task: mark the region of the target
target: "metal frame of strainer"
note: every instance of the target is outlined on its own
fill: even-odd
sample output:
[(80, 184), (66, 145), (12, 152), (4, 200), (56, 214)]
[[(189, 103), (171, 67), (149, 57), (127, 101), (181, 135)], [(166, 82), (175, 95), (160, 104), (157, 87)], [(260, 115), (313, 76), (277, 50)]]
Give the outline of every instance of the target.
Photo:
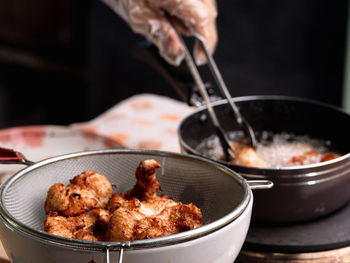
[[(251, 197), (251, 191), (248, 189), (267, 189), (272, 187), (272, 182), (266, 180), (248, 181), (236, 173), (235, 181), (237, 179), (244, 188), (244, 195), (243, 200), (235, 209), (225, 216), (215, 221), (198, 228), (172, 235), (156, 238), (142, 240), (122, 242), (96, 242), (72, 239), (56, 236), (48, 233), (35, 230), (18, 221), (9, 214), (8, 210), (4, 207), (3, 202), (4, 196), (11, 183), (33, 170), (45, 165), (50, 165), (62, 160), (87, 156), (105, 154), (115, 154), (119, 153), (130, 154), (150, 154), (161, 157), (183, 158), (198, 161), (205, 162), (216, 167), (228, 175), (232, 177), (233, 171), (222, 165), (204, 158), (195, 156), (167, 152), (148, 150), (136, 150), (115, 149), (111, 150), (98, 150), (74, 153), (62, 155), (43, 160), (36, 163), (29, 161), (20, 153), (13, 151), (17, 155), (9, 161), (5, 162), (0, 161), (0, 163), (12, 163), (23, 164), (29, 166), (16, 173), (1, 186), (0, 195), (0, 216), (2, 220), (14, 229), (19, 231), (26, 235), (41, 242), (47, 242), (54, 246), (65, 247), (82, 250), (93, 251), (106, 251), (106, 263), (109, 263), (109, 255), (110, 251), (119, 251), (119, 263), (123, 262), (123, 253), (125, 249), (137, 249), (157, 247), (176, 244), (181, 242), (195, 239), (213, 232), (221, 228), (230, 223), (242, 214), (249, 204)], [(16, 162), (16, 156), (18, 159)]]

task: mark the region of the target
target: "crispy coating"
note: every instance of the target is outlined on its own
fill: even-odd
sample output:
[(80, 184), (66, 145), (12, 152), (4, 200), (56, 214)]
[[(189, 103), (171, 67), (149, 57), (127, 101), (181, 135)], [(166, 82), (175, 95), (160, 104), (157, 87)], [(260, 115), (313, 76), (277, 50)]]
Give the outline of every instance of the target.
[(112, 197), (110, 204), (111, 204), (110, 208), (112, 213), (109, 228), (106, 236), (108, 241), (127, 241), (136, 240), (134, 237), (136, 229), (138, 225), (141, 221), (148, 220), (148, 218), (157, 214), (158, 214), (167, 207), (169, 207), (177, 204), (176, 202), (168, 198), (164, 197), (155, 197), (146, 201), (141, 201), (134, 197), (127, 199), (124, 195), (116, 194)]
[(145, 160), (140, 163), (136, 170), (135, 176), (137, 180), (136, 184), (133, 189), (129, 191), (125, 194), (127, 198), (134, 197), (138, 198), (140, 200), (144, 200), (156, 197), (157, 192), (160, 186), (159, 182), (156, 177), (155, 169), (160, 168), (160, 164), (152, 159), (150, 160)]
[(44, 224), (44, 228), (46, 232), (64, 237), (92, 241), (101, 241), (105, 239), (104, 234), (105, 229), (108, 227), (110, 216), (109, 210), (99, 209), (95, 209), (87, 214), (81, 214), (77, 216), (73, 216), (67, 217), (61, 216), (56, 212), (51, 212), (47, 217)]
[(144, 160), (139, 165), (135, 174), (137, 181), (132, 189), (124, 193), (112, 193), (112, 187), (109, 182), (104, 176), (92, 171), (85, 172), (73, 178), (67, 187), (60, 183), (54, 185), (49, 189), (45, 205), (45, 209), (48, 214), (45, 223), (45, 231), (60, 236), (92, 241), (128, 241), (153, 238), (173, 234), (202, 226), (202, 215), (200, 209), (192, 204), (184, 204), (174, 201), (166, 195), (157, 195), (160, 185), (157, 179), (155, 170), (161, 165), (154, 160)]
[(48, 215), (51, 212), (57, 212), (61, 215), (68, 216), (78, 215), (96, 208), (104, 208), (107, 204), (112, 195), (112, 186), (106, 177), (93, 171), (87, 171), (78, 175), (71, 180), (69, 185), (67, 186), (61, 183), (58, 183), (49, 188), (45, 204), (45, 210)]
[(45, 221), (44, 226), (46, 232), (64, 237), (70, 238), (74, 238), (74, 233), (75, 227), (68, 219), (68, 218), (61, 216), (59, 216), (57, 212), (51, 212), (47, 217)]
[(167, 199), (161, 198), (153, 198), (155, 199), (148, 202), (143, 201), (132, 209), (123, 207), (123, 206), (114, 211), (111, 217), (109, 227), (107, 231), (106, 237), (108, 241), (129, 241), (154, 238), (174, 234), (202, 226), (202, 215), (200, 209), (192, 204), (187, 204), (187, 205)]
[(178, 202), (177, 204), (166, 207), (159, 213), (148, 216), (143, 219), (138, 221), (134, 227), (134, 231), (133, 240), (137, 240), (146, 239), (170, 235), (199, 227), (202, 225), (202, 215), (198, 207), (194, 206), (193, 204), (189, 204), (185, 205)]
[(106, 177), (93, 171), (87, 171), (80, 174), (73, 178), (70, 182), (73, 185), (77, 185), (91, 189), (96, 193), (98, 203), (97, 205), (98, 207), (102, 207), (106, 205), (111, 197), (113, 192), (111, 183), (109, 181)]
[(159, 189), (159, 183), (156, 177), (155, 169), (160, 167), (160, 164), (154, 160), (146, 160), (141, 162), (136, 171), (137, 182), (134, 188), (124, 194), (114, 194), (108, 206), (112, 213), (109, 227), (107, 231), (106, 237), (108, 241), (128, 241), (153, 238), (172, 234), (195, 228), (202, 225), (202, 215), (200, 210), (192, 204), (185, 205), (180, 202), (176, 202), (165, 195), (158, 196), (157, 192)]

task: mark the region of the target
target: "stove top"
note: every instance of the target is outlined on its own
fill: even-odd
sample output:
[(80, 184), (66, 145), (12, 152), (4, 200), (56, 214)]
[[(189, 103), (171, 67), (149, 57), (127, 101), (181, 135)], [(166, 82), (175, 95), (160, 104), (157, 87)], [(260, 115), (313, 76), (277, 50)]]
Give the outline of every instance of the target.
[(350, 203), (344, 207), (326, 217), (311, 221), (300, 223), (284, 225), (273, 225), (252, 223), (247, 236), (246, 241), (238, 258), (237, 262), (242, 263), (262, 263), (266, 262), (271, 263), (287, 262), (296, 263), (335, 263), (350, 262)]

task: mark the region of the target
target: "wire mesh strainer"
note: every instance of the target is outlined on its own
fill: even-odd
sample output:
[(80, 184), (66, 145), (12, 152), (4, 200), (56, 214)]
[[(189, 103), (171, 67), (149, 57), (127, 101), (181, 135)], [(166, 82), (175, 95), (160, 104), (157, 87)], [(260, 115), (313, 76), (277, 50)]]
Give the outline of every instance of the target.
[[(200, 158), (171, 153), (145, 150), (101, 150), (69, 154), (48, 159), (34, 164), (18, 172), (1, 187), (1, 200), (0, 213), (4, 220), (13, 227), (35, 238), (61, 246), (67, 246), (71, 248), (93, 250), (106, 250), (108, 255), (110, 250), (116, 250), (144, 248), (173, 244), (203, 236), (228, 224), (240, 215), (246, 209), (251, 197), (249, 186), (244, 179), (222, 165)], [(67, 185), (70, 179), (82, 172), (88, 170), (94, 170), (106, 176), (117, 188), (116, 192), (124, 192), (134, 186), (136, 179), (134, 174), (139, 162), (146, 159), (155, 159), (163, 166), (157, 170), (157, 176), (161, 186), (161, 193), (171, 196), (174, 200), (186, 203), (193, 203), (201, 209), (203, 216), (203, 226), (199, 228), (177, 234), (158, 238), (128, 242), (95, 242), (76, 240), (55, 236), (44, 232), (43, 225), (46, 215), (44, 209), (44, 203), (48, 188), (59, 181)]]

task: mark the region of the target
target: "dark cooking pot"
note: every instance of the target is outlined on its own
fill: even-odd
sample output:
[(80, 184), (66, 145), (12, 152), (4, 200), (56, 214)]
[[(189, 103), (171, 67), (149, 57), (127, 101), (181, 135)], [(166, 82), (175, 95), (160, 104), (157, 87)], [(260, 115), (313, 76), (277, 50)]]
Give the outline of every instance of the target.
[[(249, 96), (234, 99), (242, 114), (256, 131), (288, 132), (298, 135), (307, 135), (311, 138), (329, 140), (332, 144), (332, 148), (345, 155), (333, 160), (311, 165), (298, 166), (282, 168), (255, 168), (219, 161), (240, 174), (247, 179), (267, 179), (273, 181), (274, 187), (267, 191), (256, 192), (253, 213), (253, 220), (257, 221), (278, 222), (292, 222), (313, 219), (326, 215), (344, 206), (350, 200), (350, 142), (349, 138), (350, 132), (350, 115), (337, 108), (321, 103), (304, 99), (276, 96)], [(209, 118), (206, 107), (202, 107), (182, 121), (178, 131), (182, 152), (192, 154), (203, 155), (195, 150), (199, 143), (216, 132)], [(240, 129), (232, 116), (226, 100), (222, 100), (213, 104), (219, 120), (225, 131), (235, 131)]]
[[(350, 115), (339, 109), (332, 106), (310, 100), (278, 96), (249, 96), (234, 99), (242, 114), (251, 125), (255, 131), (289, 132), (298, 135), (308, 135), (313, 138), (330, 140), (334, 149), (344, 155), (339, 158), (318, 164), (275, 169), (247, 167), (219, 161), (248, 179), (268, 179), (274, 182), (274, 187), (266, 191), (257, 191), (254, 206), (252, 219), (256, 221), (279, 222), (292, 222), (312, 219), (326, 215), (338, 209), (347, 203), (350, 198), (350, 141), (348, 137), (350, 133)], [(131, 49), (133, 57), (153, 67), (164, 77), (184, 101), (191, 105), (201, 105), (201, 100), (199, 93), (187, 68), (183, 64), (179, 67), (172, 67), (159, 56), (156, 48), (145, 41)], [(195, 149), (202, 140), (214, 134), (215, 130), (211, 121), (208, 117), (206, 107), (202, 107), (182, 121), (178, 131), (182, 153), (201, 155)], [(225, 131), (231, 131), (240, 130), (232, 115), (226, 100), (213, 103), (214, 108)], [(208, 92), (213, 100), (217, 99), (213, 86), (207, 82), (206, 84)]]

